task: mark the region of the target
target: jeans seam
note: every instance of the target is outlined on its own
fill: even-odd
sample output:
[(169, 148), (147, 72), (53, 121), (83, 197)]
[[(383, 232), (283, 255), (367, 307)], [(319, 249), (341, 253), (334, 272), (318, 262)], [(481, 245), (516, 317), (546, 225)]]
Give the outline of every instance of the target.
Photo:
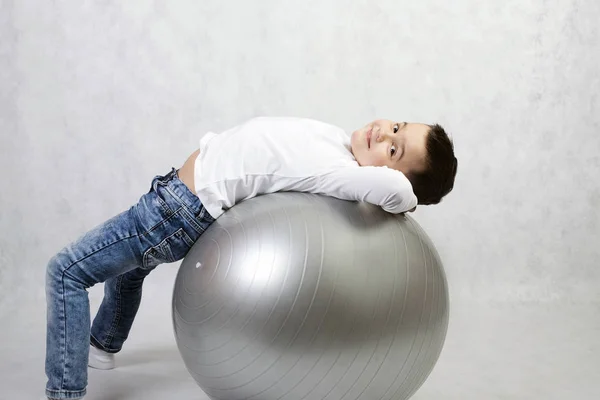
[(46, 389), (46, 394), (49, 398), (53, 399), (57, 398), (54, 396), (60, 396), (64, 394), (71, 395), (75, 394), (78, 398), (80, 398), (86, 395), (87, 391), (86, 389), (78, 390), (66, 390), (62, 389), (58, 390), (50, 389)]
[(63, 393), (70, 393), (68, 394), (77, 393), (82, 393), (86, 391), (84, 390), (67, 390), (63, 389), (57, 390), (49, 389), (51, 390), (47, 390), (47, 392), (56, 393), (58, 394)]
[[(169, 235), (165, 237), (158, 243), (150, 247), (143, 253), (142, 260), (142, 265), (140, 268), (143, 270), (150, 270), (154, 269), (157, 265), (148, 265), (148, 258), (152, 250), (156, 250), (158, 246), (160, 246), (160, 250), (163, 256), (167, 259), (173, 261), (166, 261), (169, 262), (175, 262), (175, 257), (168, 245), (163, 248), (162, 244), (168, 241), (172, 237), (176, 236), (180, 231), (184, 235), (189, 237), (188, 233), (185, 231), (184, 227), (180, 227), (173, 232)], [(191, 247), (193, 243), (190, 244), (186, 238), (182, 235), (182, 240)], [(174, 215), (179, 213), (182, 209), (180, 207)]]
[(61, 383), (60, 388), (64, 387), (65, 383), (66, 371), (67, 367), (66, 356), (66, 334), (67, 330), (66, 315), (66, 309), (65, 298), (66, 300), (65, 292), (65, 277), (67, 270), (66, 268), (61, 275), (62, 299), (62, 315), (63, 329), (61, 333), (62, 339), (62, 347), (61, 351), (62, 359), (63, 371), (62, 369)]
[[(166, 186), (164, 187), (168, 192), (177, 202), (179, 206), (178, 210), (172, 214), (178, 214), (181, 210), (185, 210), (185, 212), (189, 218), (184, 217), (188, 223), (190, 223), (194, 229), (198, 234), (202, 234), (204, 231), (199, 223), (190, 211), (186, 203), (182, 200), (180, 196), (176, 193), (169, 187)], [(203, 216), (204, 208), (201, 204), (201, 210), (198, 216)]]
[[(79, 399), (86, 395), (87, 391), (86, 387), (85, 389), (77, 390), (72, 390), (58, 389), (60, 390), (52, 389), (46, 389), (46, 396), (52, 399), (53, 399), (60, 398), (56, 396), (69, 395), (73, 395), (77, 396), (74, 398)], [(71, 397), (66, 398), (69, 399), (73, 397)]]
[[(155, 190), (155, 195), (157, 196), (157, 200), (161, 207), (164, 213), (168, 216), (170, 216), (172, 212), (170, 208), (166, 202), (160, 197), (157, 190)], [(166, 188), (166, 186), (163, 187)]]
[[(145, 236), (151, 233), (160, 227), (164, 225), (169, 221), (175, 216), (176, 216), (178, 209), (176, 212), (172, 212), (169, 208), (169, 212), (167, 213), (167, 217), (163, 219), (150, 228), (148, 229), (144, 232), (145, 233), (133, 235), (138, 237)], [(139, 214), (136, 209), (136, 216), (139, 220), (143, 220)]]
[(64, 269), (63, 273), (65, 273), (74, 265), (86, 259), (100, 251), (104, 250), (108, 247), (120, 242), (121, 241), (146, 235), (146, 234), (150, 232), (145, 232), (144, 234), (140, 235), (141, 234), (136, 234), (120, 238), (115, 241), (108, 244), (100, 248), (89, 253), (73, 262), (67, 267)]
[(195, 242), (193, 240), (187, 233), (184, 228), (180, 228), (182, 229), (182, 238), (190, 248), (194, 245)]
[(104, 341), (104, 346), (109, 348), (114, 338), (114, 335), (117, 330), (119, 324), (121, 319), (122, 309), (122, 304), (121, 287), (123, 279), (123, 275), (117, 276), (117, 300), (116, 298), (117, 305), (115, 313), (115, 317), (111, 325), (111, 328)]
[(182, 218), (186, 220), (186, 221), (198, 235), (201, 235), (205, 231), (187, 207), (183, 206), (177, 211), (180, 212)]

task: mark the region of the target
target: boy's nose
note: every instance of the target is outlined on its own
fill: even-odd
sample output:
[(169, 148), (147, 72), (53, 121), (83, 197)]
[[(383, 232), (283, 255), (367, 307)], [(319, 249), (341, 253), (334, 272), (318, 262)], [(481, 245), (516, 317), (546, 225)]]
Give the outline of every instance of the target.
[(388, 138), (389, 134), (385, 131), (380, 128), (378, 128), (378, 130), (376, 133), (376, 141), (379, 142), (380, 142)]

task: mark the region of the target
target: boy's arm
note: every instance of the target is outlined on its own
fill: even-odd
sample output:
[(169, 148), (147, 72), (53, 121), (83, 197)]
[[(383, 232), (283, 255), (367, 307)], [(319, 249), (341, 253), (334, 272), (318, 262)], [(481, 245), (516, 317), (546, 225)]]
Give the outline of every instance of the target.
[(363, 201), (380, 206), (386, 211), (395, 214), (414, 210), (417, 205), (417, 199), (413, 191), (411, 183), (402, 172), (386, 167), (363, 166), (365, 167), (346, 167), (321, 176), (321, 193), (344, 200), (355, 201)]

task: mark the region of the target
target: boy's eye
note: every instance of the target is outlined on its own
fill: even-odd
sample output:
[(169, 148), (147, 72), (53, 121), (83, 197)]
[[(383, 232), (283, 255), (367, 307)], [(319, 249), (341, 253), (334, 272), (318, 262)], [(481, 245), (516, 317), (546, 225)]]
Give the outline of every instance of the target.
[(392, 145), (390, 149), (391, 156), (393, 157), (396, 153), (397, 150), (395, 145)]
[(394, 124), (393, 128), (393, 132), (396, 133), (398, 132), (399, 128), (400, 125), (398, 124)]

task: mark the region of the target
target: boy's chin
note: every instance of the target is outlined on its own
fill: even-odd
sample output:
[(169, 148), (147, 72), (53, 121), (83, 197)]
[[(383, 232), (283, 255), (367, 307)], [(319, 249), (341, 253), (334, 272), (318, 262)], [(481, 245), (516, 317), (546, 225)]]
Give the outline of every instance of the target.
[(367, 166), (370, 164), (365, 159), (361, 157), (356, 157), (355, 155), (355, 158), (360, 167)]
[(354, 158), (359, 165), (362, 166), (361, 159), (359, 152), (355, 151), (356, 150), (352, 147), (350, 148), (351, 152)]

